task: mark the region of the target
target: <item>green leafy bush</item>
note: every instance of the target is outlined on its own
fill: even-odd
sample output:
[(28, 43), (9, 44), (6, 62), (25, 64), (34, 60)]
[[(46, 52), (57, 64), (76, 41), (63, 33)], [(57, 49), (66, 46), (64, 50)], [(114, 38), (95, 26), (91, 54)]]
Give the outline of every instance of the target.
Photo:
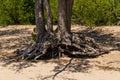
[(1, 14), (0, 19), (0, 23), (1, 25), (10, 24), (34, 24), (35, 21), (34, 16), (34, 0), (0, 0), (0, 5), (1, 3), (0, 8), (0, 16)]
[(77, 22), (81, 24), (92, 25), (90, 26), (101, 25), (110, 25), (114, 24), (117, 20), (114, 14), (112, 13), (120, 13), (120, 1), (118, 0), (75, 0), (73, 11), (73, 16), (71, 17), (77, 21), (74, 22)]
[[(120, 0), (74, 0), (74, 5), (73, 9), (72, 22), (76, 24), (76, 23), (79, 24), (91, 26), (102, 25), (112, 25), (116, 24), (118, 20), (118, 19), (116, 18), (120, 16)], [(35, 24), (35, 18), (34, 11), (35, 5), (34, 7), (35, 0), (0, 0), (0, 25), (13, 24)], [(50, 4), (52, 9), (53, 21), (54, 24), (57, 24), (57, 19), (58, 15), (57, 14), (58, 0), (50, 0)]]

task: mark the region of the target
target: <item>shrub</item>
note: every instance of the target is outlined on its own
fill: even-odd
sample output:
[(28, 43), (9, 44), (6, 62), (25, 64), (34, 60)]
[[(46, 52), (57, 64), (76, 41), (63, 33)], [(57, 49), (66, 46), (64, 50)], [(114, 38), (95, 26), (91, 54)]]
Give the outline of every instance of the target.
[(0, 24), (4, 25), (7, 24), (34, 24), (35, 21), (34, 16), (34, 0), (0, 0), (1, 5), (0, 8), (0, 15), (1, 13), (0, 20)]
[[(76, 24), (76, 23), (79, 24), (91, 26), (102, 25), (112, 25), (116, 24), (119, 19), (116, 18), (120, 16), (120, 0), (74, 0), (74, 5), (73, 9), (72, 22)], [(13, 24), (35, 24), (34, 6), (35, 0), (0, 0), (0, 25)], [(50, 0), (52, 10), (53, 18), (53, 23), (56, 24), (57, 24), (57, 16), (58, 18), (57, 11), (57, 6), (58, 0)]]

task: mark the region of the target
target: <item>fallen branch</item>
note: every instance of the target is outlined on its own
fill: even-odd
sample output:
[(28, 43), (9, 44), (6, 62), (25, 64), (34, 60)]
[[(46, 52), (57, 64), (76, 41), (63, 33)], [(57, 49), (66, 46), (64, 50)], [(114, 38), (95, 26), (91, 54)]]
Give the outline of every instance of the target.
[(64, 71), (65, 71), (65, 70), (71, 63), (73, 59), (72, 57), (69, 61), (69, 63), (65, 65), (65, 67), (61, 70), (54, 74), (53, 79), (54, 80), (57, 75)]

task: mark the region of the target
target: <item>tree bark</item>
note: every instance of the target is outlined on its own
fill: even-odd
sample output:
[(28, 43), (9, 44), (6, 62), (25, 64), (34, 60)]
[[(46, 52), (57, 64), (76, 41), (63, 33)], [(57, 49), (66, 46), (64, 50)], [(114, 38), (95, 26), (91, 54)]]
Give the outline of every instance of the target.
[(72, 39), (71, 34), (71, 19), (72, 11), (73, 1), (75, 0), (58, 0), (58, 34), (57, 34), (60, 41), (64, 44), (71, 45), (71, 37)]
[(70, 28), (67, 29), (67, 26), (66, 28), (67, 24), (67, 19), (66, 15), (67, 17), (66, 10), (67, 10), (66, 3), (67, 0), (58, 0), (58, 30), (60, 30), (60, 32), (64, 34), (66, 31), (69, 32), (70, 32)]
[(44, 0), (44, 5), (46, 10), (47, 20), (46, 18), (47, 22), (47, 30), (49, 33), (53, 33), (53, 27), (52, 14), (50, 6), (50, 4), (49, 0)]
[(59, 30), (64, 31), (71, 32), (71, 23), (72, 9), (73, 6), (74, 0), (63, 0), (65, 1), (61, 0), (58, 0), (58, 24)]
[(70, 31), (68, 32), (71, 32), (71, 20), (72, 13), (72, 9), (74, 2), (74, 0), (66, 0), (66, 13), (67, 21), (67, 25), (66, 26), (68, 30), (69, 28)]
[[(51, 12), (49, 0), (36, 0), (35, 3), (35, 9), (36, 27), (37, 33), (36, 44), (29, 49), (26, 50), (21, 52), (23, 54), (18, 58), (21, 59), (35, 59), (35, 60), (39, 58), (39, 59), (43, 58), (46, 59), (45, 55), (46, 56), (52, 58), (56, 56), (58, 57), (62, 54), (65, 54), (72, 57), (95, 57), (108, 52), (100, 47), (92, 38), (88, 37), (87, 38), (84, 34), (72, 33), (71, 30), (71, 23), (72, 9), (74, 0), (58, 0), (58, 25), (57, 32), (55, 31), (53, 31), (52, 20), (52, 12)], [(46, 10), (47, 20), (47, 29), (45, 28), (44, 15), (44, 9)]]
[[(42, 39), (43, 34), (46, 32), (44, 21), (44, 14), (43, 1), (45, 0), (36, 0), (35, 3), (35, 11), (36, 25), (36, 33), (37, 31), (36, 43), (39, 43), (40, 39)], [(41, 36), (41, 37), (40, 38), (40, 36)]]

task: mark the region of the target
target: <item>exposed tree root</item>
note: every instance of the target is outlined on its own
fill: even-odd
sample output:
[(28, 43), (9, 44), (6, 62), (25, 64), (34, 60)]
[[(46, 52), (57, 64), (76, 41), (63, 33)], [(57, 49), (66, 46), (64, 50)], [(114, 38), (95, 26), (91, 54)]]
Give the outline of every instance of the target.
[(45, 35), (40, 38), (42, 38), (40, 42), (33, 45), (29, 48), (25, 50), (21, 51), (17, 51), (18, 59), (19, 60), (23, 59), (27, 60), (32, 59), (36, 60), (39, 59), (47, 59), (52, 58), (61, 57), (63, 53), (64, 54), (67, 55), (71, 57), (96, 57), (103, 54), (108, 53), (109, 51), (104, 49), (95, 42), (94, 39), (91, 38), (86, 36), (87, 35), (75, 33), (72, 33), (70, 38), (66, 38), (66, 35), (61, 37), (62, 36), (58, 37), (58, 35), (56, 38), (56, 35), (46, 34)]
[(71, 63), (73, 59), (72, 57), (69, 61), (69, 63), (65, 65), (65, 67), (61, 70), (54, 74), (53, 79), (54, 80), (56, 76), (66, 69)]
[[(64, 0), (58, 0), (58, 26), (56, 30), (54, 32), (53, 28), (52, 19), (52, 15), (49, 0), (36, 0), (35, 3), (35, 8), (36, 26), (36, 43), (32, 46), (29, 48), (25, 50), (21, 51), (18, 50), (17, 53), (19, 56), (18, 55), (18, 60), (25, 59), (23, 60), (35, 59), (33, 60), (39, 59), (43, 59), (52, 58), (61, 57), (63, 53), (64, 54), (67, 55), (71, 57), (96, 57), (100, 55), (108, 52), (108, 51), (103, 49), (98, 45), (97, 44), (94, 40), (89, 37), (86, 37), (84, 34), (70, 33), (71, 31), (71, 21), (72, 9), (74, 0), (68, 0), (70, 1)], [(45, 28), (44, 13), (44, 8), (46, 12), (46, 15), (47, 25)]]
[(19, 51), (18, 49), (17, 53), (18, 57), (17, 60), (26, 60), (35, 59), (33, 60), (42, 59), (48, 59), (62, 57), (62, 54), (66, 55), (70, 57), (72, 57), (69, 62), (63, 69), (51, 76), (49, 76), (43, 79), (43, 80), (50, 77), (53, 77), (53, 80), (54, 80), (57, 75), (63, 71), (70, 65), (72, 60), (73, 60), (74, 57), (79, 58), (91, 58), (96, 57), (100, 55), (105, 54), (109, 52), (109, 50), (106, 50), (101, 47), (101, 46), (96, 43), (94, 39), (91, 38), (86, 36), (87, 35), (76, 33), (67, 34), (63, 35), (59, 35), (55, 34), (55, 35), (47, 33), (44, 33), (46, 34), (40, 36), (39, 38), (40, 38), (39, 42), (36, 43), (27, 49), (22, 51)]

